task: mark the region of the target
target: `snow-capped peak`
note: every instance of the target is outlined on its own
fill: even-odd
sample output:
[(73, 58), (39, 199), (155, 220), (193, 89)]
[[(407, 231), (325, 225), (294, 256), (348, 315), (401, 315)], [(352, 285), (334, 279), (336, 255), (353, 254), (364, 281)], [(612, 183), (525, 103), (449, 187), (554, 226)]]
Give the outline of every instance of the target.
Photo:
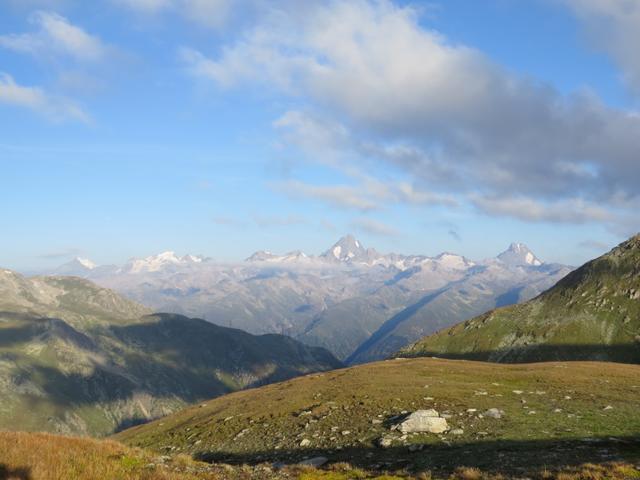
[(466, 269), (473, 266), (475, 264), (463, 256), (455, 254), (448, 252), (444, 252), (437, 256), (433, 260), (443, 267), (451, 269)]
[(78, 257), (77, 257), (73, 260), (85, 268), (89, 270), (94, 270), (97, 266), (95, 263), (90, 260), (86, 258)]
[(518, 266), (522, 265), (539, 266), (543, 264), (543, 262), (537, 258), (529, 248), (524, 243), (517, 243), (513, 242), (506, 251), (500, 254), (497, 258), (504, 263), (508, 265)]
[(362, 261), (367, 258), (367, 251), (357, 239), (352, 235), (345, 235), (329, 249), (320, 256), (326, 260), (347, 262)]
[(161, 270), (169, 266), (184, 265), (196, 263), (201, 263), (204, 259), (200, 257), (188, 254), (182, 257), (177, 256), (174, 251), (166, 251), (159, 254), (139, 259), (134, 258), (129, 261), (122, 270), (129, 273), (154, 272)]

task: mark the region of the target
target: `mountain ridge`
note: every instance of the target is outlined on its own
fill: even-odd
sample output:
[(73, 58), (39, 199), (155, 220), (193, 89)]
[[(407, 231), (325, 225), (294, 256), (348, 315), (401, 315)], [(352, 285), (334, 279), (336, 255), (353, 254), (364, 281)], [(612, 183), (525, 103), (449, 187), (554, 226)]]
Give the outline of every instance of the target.
[(508, 362), (578, 359), (593, 359), (640, 363), (640, 260), (640, 235), (635, 235), (603, 255), (589, 262), (570, 273), (551, 288), (525, 303), (490, 311), (480, 316), (436, 333), (420, 340), (403, 350), (400, 356), (438, 355)]
[(0, 271), (0, 427), (24, 430), (44, 430), (60, 433), (104, 435), (121, 428), (167, 414), (189, 403), (248, 387), (285, 379), (302, 374), (341, 367), (341, 363), (326, 350), (304, 345), (293, 339), (275, 334), (256, 336), (242, 331), (179, 315), (156, 313), (85, 279), (59, 276), (26, 278), (8, 270)]
[[(99, 267), (85, 272), (84, 276), (155, 310), (202, 318), (220, 325), (239, 328), (254, 334), (279, 333), (288, 335), (307, 344), (327, 348), (342, 360), (351, 359), (355, 364), (384, 358), (400, 348), (439, 329), (474, 316), (492, 308), (526, 300), (552, 285), (569, 271), (571, 267), (543, 263), (535, 265), (520, 261), (502, 261), (498, 257), (476, 261), (448, 251), (432, 257), (423, 255), (381, 254), (352, 235), (345, 235), (318, 256), (295, 250), (282, 255), (267, 251), (258, 251), (242, 263), (222, 264), (205, 257), (180, 256), (172, 252), (129, 261), (129, 267)], [(441, 288), (449, 290), (428, 302), (423, 301)], [(389, 325), (395, 325), (394, 331), (388, 331)]]

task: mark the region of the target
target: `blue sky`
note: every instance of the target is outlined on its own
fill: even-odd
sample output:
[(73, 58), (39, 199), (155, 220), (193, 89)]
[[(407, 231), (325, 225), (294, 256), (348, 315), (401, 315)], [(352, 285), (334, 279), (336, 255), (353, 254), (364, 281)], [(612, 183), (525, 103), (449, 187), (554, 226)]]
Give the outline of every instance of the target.
[(640, 43), (640, 3), (626, 0), (450, 0), (440, 2), (199, 0), (8, 0), (0, 3), (0, 200), (3, 228), (0, 240), (0, 266), (26, 271), (55, 265), (80, 254), (100, 263), (117, 263), (166, 250), (206, 255), (222, 260), (240, 260), (256, 250), (321, 252), (344, 233), (352, 232), (377, 250), (429, 254), (452, 250), (472, 258), (495, 256), (512, 241), (526, 242), (542, 259), (579, 265), (637, 231), (640, 136), (640, 64), (633, 48)]

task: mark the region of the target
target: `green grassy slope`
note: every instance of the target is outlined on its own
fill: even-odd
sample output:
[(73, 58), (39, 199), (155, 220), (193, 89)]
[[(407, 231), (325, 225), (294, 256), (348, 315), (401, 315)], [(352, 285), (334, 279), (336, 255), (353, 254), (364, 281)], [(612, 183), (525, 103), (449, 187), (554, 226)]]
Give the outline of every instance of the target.
[[(306, 457), (327, 456), (331, 465), (342, 461), (370, 471), (388, 470), (415, 474), (428, 471), (438, 475), (448, 475), (461, 465), (498, 473), (530, 475), (545, 468), (564, 468), (587, 461), (598, 463), (614, 458), (640, 462), (639, 438), (640, 428), (640, 366), (608, 363), (554, 363), (523, 365), (505, 365), (421, 358), (392, 360), (308, 376), (277, 384), (231, 394), (194, 406), (162, 419), (121, 432), (115, 438), (133, 446), (147, 447), (166, 454), (186, 453), (200, 459), (237, 464), (253, 464), (278, 461), (294, 463)], [(405, 436), (389, 428), (410, 411), (433, 408), (448, 418), (450, 431), (444, 434), (416, 434)], [(484, 412), (495, 407), (505, 413), (500, 419), (491, 418)], [(388, 448), (378, 447), (381, 437), (391, 440)]]
[(586, 264), (568, 275), (552, 288), (536, 298), (523, 304), (495, 310), (420, 340), (401, 352), (400, 356), (439, 356), (508, 362), (575, 359), (607, 360), (640, 364), (640, 234), (623, 243), (607, 254)]
[(205, 321), (167, 314), (150, 315), (148, 310), (90, 282), (76, 278), (58, 277), (28, 279), (3, 269), (0, 273), (0, 428), (100, 435), (170, 413), (190, 403), (247, 387), (285, 379), (301, 374), (338, 367), (340, 363), (324, 349), (307, 347), (287, 337), (276, 335), (254, 336), (238, 330), (216, 326)]

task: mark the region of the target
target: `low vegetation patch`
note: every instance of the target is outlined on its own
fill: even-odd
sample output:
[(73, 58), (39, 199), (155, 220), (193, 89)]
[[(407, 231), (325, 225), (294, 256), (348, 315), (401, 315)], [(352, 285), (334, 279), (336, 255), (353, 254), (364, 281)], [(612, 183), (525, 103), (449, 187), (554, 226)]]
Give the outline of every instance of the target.
[[(359, 473), (332, 471), (332, 465), (347, 462), (369, 479), (385, 474), (418, 476), (427, 474), (443, 479), (455, 474), (460, 466), (479, 470), (484, 475), (529, 477), (544, 471), (555, 472), (578, 468), (587, 463), (598, 465), (613, 462), (640, 463), (640, 366), (598, 362), (572, 362), (508, 365), (423, 358), (393, 360), (313, 375), (226, 396), (196, 405), (174, 415), (120, 433), (115, 438), (132, 446), (152, 449), (163, 455), (185, 454), (207, 462), (251, 466), (263, 464), (291, 465), (320, 458), (326, 459), (322, 467), (327, 475), (346, 475), (356, 479)], [(432, 411), (446, 422), (447, 430), (434, 433), (410, 431), (400, 426), (411, 413), (419, 410)], [(320, 479), (325, 473), (312, 472)]]

